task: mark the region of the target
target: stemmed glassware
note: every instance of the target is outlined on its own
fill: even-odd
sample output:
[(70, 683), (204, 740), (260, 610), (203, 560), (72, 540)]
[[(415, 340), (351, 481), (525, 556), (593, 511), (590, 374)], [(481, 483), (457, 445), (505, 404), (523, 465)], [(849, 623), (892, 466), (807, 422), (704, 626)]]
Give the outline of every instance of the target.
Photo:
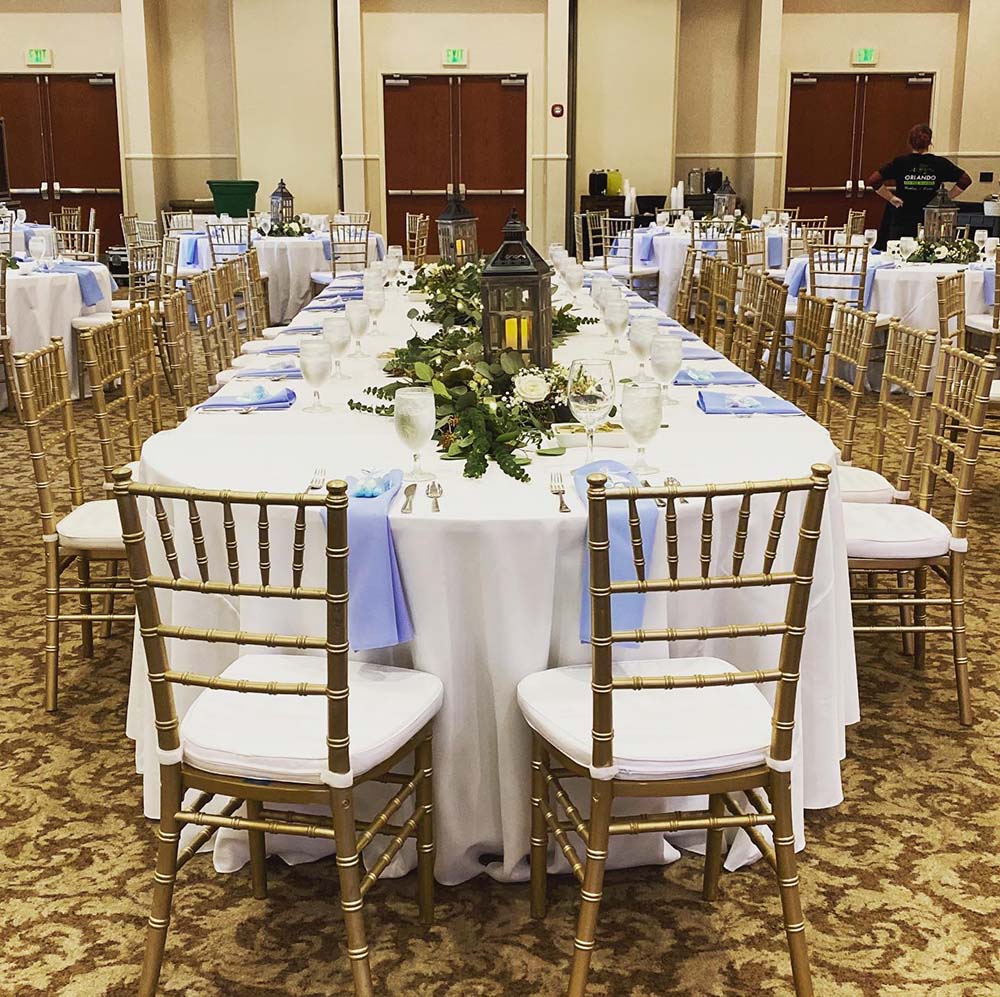
[(423, 470), (420, 464), (420, 452), (432, 439), (436, 422), (436, 412), (434, 395), (431, 387), (405, 387), (397, 390), (394, 397), (394, 425), (398, 438), (413, 456), (413, 468), (404, 476), (407, 481), (430, 481), (435, 476)]
[(674, 405), (679, 403), (669, 395), (669, 387), (681, 368), (683, 359), (683, 344), (680, 337), (665, 333), (660, 333), (655, 336), (652, 343), (650, 353), (650, 360), (653, 376), (663, 388), (662, 405)]
[(978, 248), (981, 257), (984, 254), (986, 243), (989, 235), (986, 229), (977, 229), (974, 233), (973, 240)]
[(778, 215), (779, 224), (782, 228), (787, 229), (791, 218), (791, 213), (787, 211), (781, 211)]
[(619, 300), (610, 300), (607, 291), (605, 297), (605, 308), (604, 321), (613, 339), (612, 347), (606, 353), (610, 356), (620, 356), (627, 355), (620, 342), (628, 324), (628, 303), (619, 297)]
[[(392, 246), (387, 253), (384, 261), (385, 267), (385, 274), (390, 287), (394, 286), (402, 261), (402, 251), (400, 247), (396, 246)], [(395, 251), (398, 250), (398, 255)]]
[(17, 225), (24, 225), (26, 221), (27, 217), (26, 209), (20, 208), (16, 210), (16, 214), (15, 216)]
[(332, 357), (330, 345), (324, 337), (310, 337), (300, 342), (300, 365), (304, 379), (313, 389), (313, 400), (311, 404), (303, 408), (303, 412), (312, 414), (330, 412), (331, 408), (321, 403), (319, 390), (330, 376), (332, 365)]
[(655, 437), (660, 427), (662, 418), (662, 389), (658, 383), (627, 383), (623, 390), (621, 410), (621, 420), (623, 428), (636, 449), (638, 459), (631, 469), (638, 474), (647, 474), (654, 473), (659, 469), (647, 463), (645, 451), (648, 445)]
[(272, 227), (272, 221), (270, 213), (262, 213), (258, 219), (258, 227), (263, 237), (267, 237)]
[(567, 286), (575, 303), (577, 295), (582, 288), (585, 272), (583, 265), (577, 264), (568, 268), (565, 275)]
[(364, 291), (364, 303), (367, 303), (371, 319), (371, 325), (368, 335), (373, 336), (379, 335), (378, 323), (378, 317), (382, 312), (385, 306), (386, 300), (385, 290), (381, 287), (377, 289), (369, 289)]
[(761, 219), (761, 223), (764, 228), (768, 228), (774, 225), (776, 220), (776, 213), (770, 209), (762, 213)]
[(878, 237), (878, 229), (865, 229), (863, 235), (865, 244), (867, 245), (870, 251), (874, 247)]
[(984, 246), (984, 253), (985, 259), (988, 265), (995, 266), (999, 240), (995, 237), (988, 237)]
[(351, 329), (345, 314), (335, 313), (323, 317), (323, 337), (329, 346), (335, 365), (335, 370), (331, 377), (332, 380), (350, 380), (349, 376), (342, 372), (341, 360), (346, 354), (351, 342)]
[(45, 238), (41, 236), (34, 236), (29, 239), (28, 248), (29, 253), (36, 264), (40, 263), (45, 258), (47, 246)]
[(346, 302), (345, 313), (352, 333), (356, 342), (355, 350), (349, 354), (349, 358), (367, 358), (368, 354), (363, 351), (361, 343), (363, 336), (367, 333), (370, 317), (369, 305), (364, 300), (351, 300)]
[(587, 434), (587, 464), (594, 459), (594, 437), (597, 426), (608, 417), (614, 405), (616, 384), (611, 361), (601, 359), (595, 360), (581, 359), (572, 362), (568, 379), (567, 396), (570, 409), (575, 418), (584, 426)]
[(658, 321), (654, 316), (644, 315), (638, 315), (631, 320), (629, 331), (629, 344), (631, 352), (639, 360), (639, 369), (636, 379), (640, 384), (648, 379), (645, 367), (645, 363), (650, 357), (653, 340), (657, 335), (659, 330)]
[(899, 250), (902, 262), (906, 262), (911, 254), (915, 252), (916, 248), (916, 240), (911, 236), (902, 236), (899, 241)]

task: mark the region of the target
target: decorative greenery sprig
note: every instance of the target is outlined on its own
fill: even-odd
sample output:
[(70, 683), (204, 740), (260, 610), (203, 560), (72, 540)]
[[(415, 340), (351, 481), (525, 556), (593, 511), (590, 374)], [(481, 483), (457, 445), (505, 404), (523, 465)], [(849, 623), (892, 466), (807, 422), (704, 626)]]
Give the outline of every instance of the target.
[(906, 262), (913, 263), (968, 263), (977, 262), (980, 257), (980, 250), (973, 240), (966, 239), (939, 239), (935, 240), (920, 240), (916, 250), (906, 258)]
[(288, 222), (272, 221), (269, 229), (266, 233), (259, 225), (257, 231), (261, 236), (286, 237), (296, 237), (311, 234), (313, 230), (296, 214)]
[(417, 272), (411, 290), (426, 295), (426, 305), (423, 311), (415, 308), (410, 310), (408, 317), (437, 323), (446, 328), (453, 326), (479, 326), (482, 319), (481, 279), (484, 261), (465, 263), (461, 268), (449, 263), (434, 263), (423, 266)]

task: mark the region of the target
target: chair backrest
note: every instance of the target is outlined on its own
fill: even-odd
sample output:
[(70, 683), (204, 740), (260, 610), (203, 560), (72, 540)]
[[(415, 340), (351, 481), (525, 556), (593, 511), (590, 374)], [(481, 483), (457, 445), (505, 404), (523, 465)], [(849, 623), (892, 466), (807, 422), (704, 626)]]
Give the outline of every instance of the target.
[(765, 214), (770, 211), (774, 213), (776, 219), (778, 218), (782, 212), (788, 213), (790, 219), (798, 219), (801, 208), (797, 206), (795, 207), (764, 208), (762, 214)]
[(78, 231), (82, 229), (82, 209), (79, 207), (65, 207), (56, 212), (50, 212), (49, 217), (51, 227), (57, 231), (61, 230), (72, 231)]
[(180, 240), (177, 236), (165, 235), (161, 244), (160, 258), (161, 262), (159, 284), (161, 295), (166, 295), (173, 292), (178, 287), (179, 273), (179, 260)]
[[(591, 259), (595, 259), (604, 256), (605, 252), (603, 237), (603, 219), (610, 215), (610, 211), (607, 209), (587, 210), (586, 215), (587, 232), (589, 239)], [(581, 257), (577, 256), (578, 261), (582, 262)]]
[(840, 451), (842, 462), (849, 463), (852, 459), (859, 410), (865, 391), (868, 365), (872, 348), (877, 315), (858, 310), (838, 302), (834, 309), (834, 321), (822, 403), (819, 420), (827, 429)]
[(430, 219), (428, 215), (408, 212), (406, 216), (406, 257), (417, 266), (422, 266), (426, 261)]
[(127, 246), (127, 257), (129, 276), (129, 301), (131, 305), (147, 301), (158, 301), (161, 294), (162, 246), (158, 243), (149, 244), (140, 242)]
[(213, 289), (213, 277), (209, 270), (191, 278), (188, 282), (198, 334), (201, 344), (209, 390), (215, 383), (216, 376), (226, 365), (220, 355), (220, 345), (217, 340), (219, 323)]
[[(791, 758), (796, 689), (814, 564), (831, 468), (817, 463), (810, 477), (789, 480), (649, 488), (607, 488), (605, 474), (588, 475), (588, 539), (590, 570), (593, 724), (592, 763), (595, 770), (610, 770), (614, 757), (613, 690), (677, 689), (750, 683), (777, 682), (770, 758), (784, 762)], [(751, 588), (771, 589), (782, 586), (789, 587), (782, 619), (680, 628), (614, 630), (611, 599), (618, 594), (658, 592), (672, 593)], [(782, 638), (776, 669), (690, 676), (614, 676), (613, 649), (616, 643), (702, 641), (771, 635)], [(649, 577), (646, 566), (650, 561), (643, 549), (637, 501), (653, 498), (665, 500), (667, 577)], [(611, 580), (607, 505), (617, 502), (628, 502), (635, 580)], [(680, 574), (677, 504), (682, 498), (702, 506), (698, 571), (689, 575)], [(744, 572), (750, 523), (754, 504), (763, 516), (769, 511), (770, 526), (759, 572)], [(783, 528), (789, 521), (789, 498), (800, 494), (805, 497), (794, 555), (779, 545)], [(731, 557), (722, 551), (723, 534), (733, 537)]]
[(927, 406), (929, 402), (936, 337), (933, 333), (909, 327), (893, 321), (889, 328), (876, 419), (874, 469), (892, 481), (899, 500), (908, 500)]
[(251, 243), (249, 222), (225, 222), (207, 224), (207, 231), (211, 256), (214, 265), (224, 262), (234, 257), (246, 252)]
[(370, 228), (370, 211), (361, 212), (342, 212), (335, 215), (330, 227), (332, 266), (334, 273), (343, 272), (359, 272), (364, 270), (368, 261), (368, 243)]
[(137, 214), (126, 214), (122, 213), (120, 216), (120, 222), (126, 247), (127, 248), (140, 243), (138, 226), (139, 218)]
[(605, 270), (626, 266), (630, 278), (633, 272), (635, 255), (634, 217), (613, 217), (605, 213), (600, 219), (603, 260)]
[(738, 291), (737, 316), (741, 321), (752, 322), (759, 306), (764, 284), (767, 279), (767, 272), (761, 267), (745, 266), (740, 268), (740, 279)]
[(193, 349), (193, 338), (187, 312), (187, 294), (182, 288), (165, 293), (162, 303), (161, 336), (160, 343), (169, 373), (168, 381), (172, 385), (178, 424), (185, 419), (188, 408), (194, 404), (196, 388)]
[(765, 235), (764, 230), (751, 228), (744, 230), (727, 240), (727, 256), (730, 262), (734, 262), (744, 266), (759, 268), (763, 269), (767, 267)]
[(263, 329), (271, 325), (267, 292), (267, 283), (261, 272), (258, 252), (255, 247), (246, 254), (247, 280), (248, 284), (249, 306), (252, 312), (252, 333), (254, 337), (261, 337)]
[(99, 254), (100, 234), (99, 230), (91, 231), (87, 230), (79, 231), (63, 229), (57, 229), (55, 233), (57, 254), (66, 258), (83, 261), (97, 261)]
[(142, 440), (163, 429), (159, 372), (167, 367), (166, 362), (161, 362), (157, 348), (152, 311), (148, 303), (142, 303), (116, 314), (115, 323), (125, 359), (130, 364), (137, 408), (136, 416), (147, 428), (139, 428), (140, 436)]
[(818, 297), (832, 298), (863, 310), (868, 262), (868, 246), (834, 246), (809, 243), (807, 247), (808, 258), (807, 275), (807, 285), (809, 293)]
[(803, 292), (799, 294), (793, 332), (790, 362), (789, 387), (791, 400), (805, 411), (811, 418), (817, 418), (822, 389), (822, 378), (830, 341), (832, 313), (835, 302), (831, 299), (823, 299)]
[(242, 280), (240, 273), (241, 265), (239, 260), (235, 258), (210, 270), (216, 310), (217, 324), (216, 328), (220, 351), (220, 358), (224, 367), (229, 367), (235, 357), (240, 354), (243, 340), (240, 332), (239, 309), (237, 297)]
[(762, 351), (767, 350), (766, 364), (761, 357), (761, 367), (762, 379), (767, 386), (774, 390), (777, 379), (784, 374), (780, 369), (778, 363), (786, 336), (786, 324), (785, 311), (788, 298), (788, 289), (780, 279), (768, 277), (763, 285), (755, 324)]
[[(957, 542), (967, 538), (969, 513), (976, 468), (989, 401), (990, 385), (994, 378), (997, 358), (993, 356), (981, 358), (947, 344), (940, 345), (934, 390), (931, 398), (929, 427), (925, 442), (918, 498), (919, 507), (930, 513), (941, 481), (954, 490), (950, 531)], [(964, 545), (952, 549), (963, 550)]]
[(586, 260), (586, 242), (584, 236), (586, 221), (586, 213), (582, 212), (573, 212), (574, 254), (579, 264)]
[[(128, 468), (115, 472), (115, 487), (145, 652), (161, 758), (178, 757), (180, 746), (178, 720), (172, 689), (174, 684), (249, 694), (323, 696), (327, 704), (327, 770), (345, 776), (349, 771), (348, 594), (347, 483), (331, 480), (325, 494), (281, 494), (206, 491), (131, 483)], [(157, 591), (192, 593), (189, 598), (244, 597), (305, 601), (326, 604), (326, 626), (322, 636), (217, 630), (163, 623), (157, 602)], [(167, 641), (224, 642), (240, 646), (326, 651), (326, 683), (306, 685), (282, 681), (254, 682), (172, 670)], [(151, 574), (150, 540), (146, 537), (137, 499), (146, 497), (154, 509), (159, 534), (160, 562), (164, 556), (170, 572), (165, 577)], [(276, 582), (271, 582), (273, 553), (269, 539), (272, 518), (288, 518), (293, 534), (288, 567), (275, 565)], [(204, 535), (205, 524), (221, 523), (226, 539), (225, 564), (211, 563)], [(322, 551), (325, 558), (325, 587), (304, 586), (306, 551)], [(254, 571), (240, 564), (240, 553), (252, 549), (256, 554)]]
[(966, 302), (965, 269), (949, 275), (938, 274), (936, 279), (938, 310), (938, 331), (941, 341), (965, 349), (966, 327)]
[(812, 218), (800, 218), (796, 216), (791, 222), (789, 228), (789, 247), (791, 256), (806, 254), (806, 248), (810, 241), (825, 242), (825, 237), (822, 231), (827, 227), (827, 216)]
[[(15, 221), (15, 215), (11, 212), (5, 215), (0, 215), (0, 255), (8, 258), (13, 256), (13, 233)], [(4, 328), (0, 325), (0, 332)]]
[(845, 227), (845, 231), (849, 241), (852, 236), (859, 236), (864, 234), (865, 229), (866, 213), (866, 209), (849, 209), (848, 214), (848, 218)]
[(192, 231), (194, 228), (194, 213), (191, 211), (167, 211), (161, 211), (161, 218), (164, 235), (168, 235), (173, 231)]
[(674, 318), (686, 328), (691, 321), (693, 306), (697, 296), (698, 284), (699, 279), (697, 275), (700, 268), (700, 251), (693, 246), (689, 246), (686, 251), (684, 263), (682, 267), (674, 310)]
[(732, 348), (732, 333), (735, 320), (735, 310), (739, 269), (736, 265), (724, 260), (707, 256), (703, 258), (695, 311), (694, 331), (708, 345), (728, 355)]

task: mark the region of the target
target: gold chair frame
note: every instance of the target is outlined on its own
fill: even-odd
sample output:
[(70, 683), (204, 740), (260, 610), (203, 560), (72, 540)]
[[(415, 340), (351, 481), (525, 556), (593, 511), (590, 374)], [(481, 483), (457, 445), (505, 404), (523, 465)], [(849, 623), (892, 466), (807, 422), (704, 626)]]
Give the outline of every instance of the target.
[(159, 347), (168, 372), (167, 379), (172, 386), (172, 391), (175, 402), (175, 413), (178, 424), (185, 420), (188, 409), (195, 404), (196, 382), (195, 378), (193, 337), (187, 311), (187, 296), (184, 290), (176, 290), (164, 296), (160, 325)]
[(251, 232), (249, 221), (244, 222), (211, 223), (206, 226), (212, 263), (216, 266), (246, 252), (251, 245)]
[[(773, 391), (783, 376), (784, 369), (782, 363), (787, 332), (787, 322), (785, 313), (788, 297), (788, 289), (781, 280), (768, 276), (762, 289), (759, 308), (755, 323), (759, 349), (757, 362), (761, 380)], [(763, 351), (766, 347), (768, 354), (766, 364), (763, 359)]]
[(824, 299), (803, 292), (799, 293), (792, 337), (788, 385), (789, 399), (805, 411), (813, 420), (818, 418), (820, 401), (822, 394), (822, 380), (831, 337), (831, 321), (835, 302), (833, 298)]
[(956, 346), (962, 350), (966, 350), (966, 305), (965, 270), (963, 269), (949, 275), (938, 274), (936, 278), (936, 284), (938, 311), (938, 332), (941, 342)]
[(691, 321), (693, 307), (697, 299), (699, 286), (701, 263), (701, 251), (690, 245), (686, 251), (685, 259), (681, 272), (674, 310), (674, 317), (682, 326), (687, 327)]
[(368, 243), (370, 231), (370, 211), (359, 212), (338, 212), (330, 224), (331, 252), (331, 269), (335, 276), (339, 272), (355, 272), (362, 271), (367, 267), (369, 250)]
[(415, 266), (423, 266), (426, 262), (430, 220), (427, 214), (406, 212), (406, 257), (413, 262)]
[(876, 315), (853, 308), (838, 302), (834, 307), (834, 319), (819, 421), (825, 426), (840, 451), (841, 462), (846, 464), (852, 461), (860, 407), (865, 391), (867, 372), (873, 346)]
[(848, 303), (856, 309), (864, 311), (865, 284), (868, 279), (868, 246), (844, 246), (810, 243), (807, 247), (808, 263), (806, 272), (808, 293), (817, 297), (829, 298)]
[(50, 226), (56, 231), (78, 231), (82, 230), (82, 209), (79, 207), (63, 207), (58, 212), (49, 212), (49, 218)]
[(99, 257), (100, 241), (100, 230), (72, 230), (56, 228), (55, 233), (57, 255), (73, 260), (82, 261), (97, 261)]
[(849, 243), (852, 236), (863, 236), (865, 230), (866, 214), (866, 209), (849, 209), (848, 216), (844, 229)]

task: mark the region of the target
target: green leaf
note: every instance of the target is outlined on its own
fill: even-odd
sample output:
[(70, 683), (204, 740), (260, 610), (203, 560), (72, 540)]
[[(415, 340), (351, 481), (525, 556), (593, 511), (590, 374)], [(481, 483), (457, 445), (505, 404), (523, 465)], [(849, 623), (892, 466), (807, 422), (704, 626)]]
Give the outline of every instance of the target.
[(539, 448), (535, 451), (538, 456), (549, 456), (554, 457), (563, 456), (566, 452), (566, 448), (562, 446), (557, 446), (553, 447)]
[(514, 458), (516, 464), (522, 466), (529, 465), (531, 462), (531, 458), (523, 455), (519, 455)]
[(411, 320), (416, 319), (419, 314), (419, 310), (414, 307), (407, 310), (406, 317)]
[(475, 368), (481, 375), (487, 378), (492, 378), (493, 374), (491, 367), (484, 361), (480, 361), (476, 363)]
[(523, 366), (523, 361), (520, 353), (513, 351), (505, 351), (500, 356), (500, 365), (504, 372), (510, 375), (517, 373)]
[(414, 365), (414, 371), (415, 375), (420, 381), (427, 382), (431, 382), (434, 375), (431, 367), (426, 363), (418, 361)]
[(451, 400), (452, 397), (448, 389), (443, 382), (436, 378), (431, 381), (431, 386), (434, 394), (444, 399)]

